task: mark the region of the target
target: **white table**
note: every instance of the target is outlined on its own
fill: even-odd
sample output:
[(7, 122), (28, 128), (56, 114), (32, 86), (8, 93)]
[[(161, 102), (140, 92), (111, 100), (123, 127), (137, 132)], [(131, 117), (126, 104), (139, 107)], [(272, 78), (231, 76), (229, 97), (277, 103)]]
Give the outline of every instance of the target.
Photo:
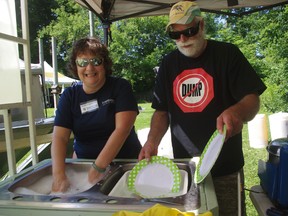
[(268, 197), (266, 193), (265, 193), (260, 185), (256, 185), (251, 187), (251, 190), (249, 194), (250, 196), (250, 198), (257, 211), (259, 216), (266, 216), (266, 210), (272, 207), (275, 207)]

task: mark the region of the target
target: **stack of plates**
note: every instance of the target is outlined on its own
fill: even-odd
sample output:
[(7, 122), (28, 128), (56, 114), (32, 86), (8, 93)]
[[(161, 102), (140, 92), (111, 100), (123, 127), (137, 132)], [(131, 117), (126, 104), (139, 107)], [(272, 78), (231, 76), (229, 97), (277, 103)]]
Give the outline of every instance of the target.
[(174, 162), (168, 158), (160, 156), (152, 156), (149, 162), (145, 159), (136, 164), (129, 174), (128, 181), (128, 188), (134, 193), (142, 197), (147, 198), (166, 197), (170, 193), (175, 193), (179, 192), (181, 184), (181, 177), (180, 170)]

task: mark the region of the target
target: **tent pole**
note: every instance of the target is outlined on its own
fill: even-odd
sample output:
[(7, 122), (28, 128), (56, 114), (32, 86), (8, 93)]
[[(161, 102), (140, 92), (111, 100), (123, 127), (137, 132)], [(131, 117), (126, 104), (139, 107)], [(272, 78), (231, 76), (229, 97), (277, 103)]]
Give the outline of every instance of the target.
[[(52, 60), (54, 72), (54, 77), (53, 75), (54, 80), (53, 84), (55, 87), (55, 89), (58, 85), (58, 71), (57, 58), (56, 41), (55, 37), (52, 37)], [(55, 93), (53, 94), (54, 100), (54, 114), (56, 114), (56, 111), (58, 103), (59, 98), (59, 94)]]
[(93, 37), (94, 37), (94, 19), (93, 12), (91, 11), (89, 11), (89, 16), (90, 30), (90, 36)]
[(44, 59), (43, 43), (43, 39), (39, 38), (38, 42), (39, 46), (39, 62), (41, 66), (42, 72), (41, 76), (42, 88), (43, 95), (44, 101), (45, 116), (47, 119), (47, 98), (46, 89), (45, 76)]
[(102, 22), (103, 29), (104, 35), (104, 43), (108, 48), (109, 43), (108, 45), (108, 33), (109, 35), (108, 31), (110, 27), (110, 26), (109, 22)]

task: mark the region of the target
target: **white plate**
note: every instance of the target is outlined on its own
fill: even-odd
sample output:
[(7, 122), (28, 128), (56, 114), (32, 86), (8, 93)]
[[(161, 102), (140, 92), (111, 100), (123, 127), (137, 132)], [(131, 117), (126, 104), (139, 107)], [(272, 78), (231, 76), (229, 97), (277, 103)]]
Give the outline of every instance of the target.
[(173, 161), (168, 158), (160, 156), (152, 156), (149, 163), (146, 159), (142, 160), (134, 166), (129, 175), (128, 182), (128, 188), (133, 192), (138, 195), (142, 197), (149, 198), (164, 197), (168, 194), (172, 192), (173, 193), (179, 192), (180, 188), (181, 180), (181, 176), (180, 171), (177, 166)]
[(205, 147), (200, 157), (199, 163), (197, 164), (195, 173), (194, 178), (194, 182), (198, 184), (202, 182), (209, 173), (214, 165), (220, 153), (225, 139), (226, 133), (226, 128), (224, 125), (223, 132), (221, 135), (217, 130), (213, 133)]
[[(128, 171), (127, 170), (113, 188), (108, 195), (109, 196), (125, 198), (137, 198), (138, 196), (139, 195), (135, 196), (135, 195), (136, 194), (129, 190), (127, 182), (128, 182), (128, 180), (131, 170)], [(181, 179), (180, 189), (179, 192), (172, 193), (172, 192), (166, 194), (163, 198), (168, 197), (174, 197), (183, 195), (187, 193), (188, 189), (188, 172), (180, 169)]]

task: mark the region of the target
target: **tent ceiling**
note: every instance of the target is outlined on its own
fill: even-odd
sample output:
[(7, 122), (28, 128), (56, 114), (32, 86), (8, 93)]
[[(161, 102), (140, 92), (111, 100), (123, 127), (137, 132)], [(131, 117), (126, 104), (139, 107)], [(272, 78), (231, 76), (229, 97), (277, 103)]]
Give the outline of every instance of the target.
[[(118, 20), (134, 17), (155, 16), (168, 14), (172, 5), (179, 0), (74, 0), (83, 6), (87, 8), (97, 15), (102, 22), (108, 24)], [(281, 5), (288, 4), (288, 0), (199, 0), (194, 1), (198, 4), (202, 11), (229, 15), (240, 16), (251, 13), (261, 10)], [(246, 10), (240, 12), (232, 9), (238, 9), (240, 8), (246, 8)]]

